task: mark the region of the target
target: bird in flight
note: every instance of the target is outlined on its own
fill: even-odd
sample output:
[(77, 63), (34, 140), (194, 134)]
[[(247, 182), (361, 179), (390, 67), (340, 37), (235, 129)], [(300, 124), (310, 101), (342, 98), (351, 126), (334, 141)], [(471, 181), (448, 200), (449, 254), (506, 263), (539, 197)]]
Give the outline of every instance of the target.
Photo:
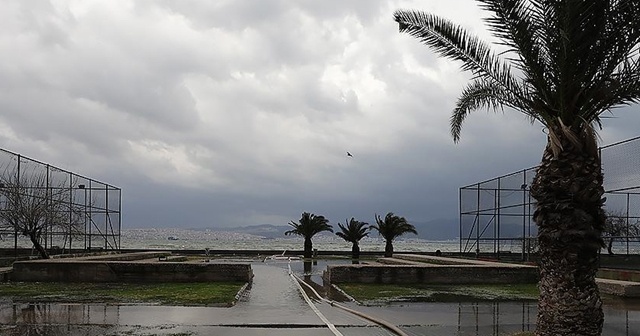
[(353, 157), (353, 155), (349, 152), (347, 150), (347, 156), (349, 157)]

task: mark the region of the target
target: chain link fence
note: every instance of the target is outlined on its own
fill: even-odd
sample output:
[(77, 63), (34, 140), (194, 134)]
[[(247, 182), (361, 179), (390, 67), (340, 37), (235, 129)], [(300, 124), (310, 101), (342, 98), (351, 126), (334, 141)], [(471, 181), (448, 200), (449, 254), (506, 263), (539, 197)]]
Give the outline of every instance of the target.
[[(536, 167), (533, 167), (462, 187), (459, 191), (460, 252), (482, 254), (488, 253), (498, 255), (510, 253), (520, 255), (523, 260), (528, 260), (529, 254), (536, 252), (537, 227), (532, 218), (535, 207), (535, 200), (529, 195), (529, 189), (535, 174)], [(612, 240), (611, 253), (640, 254), (640, 137), (636, 137), (600, 148), (607, 201), (604, 207), (610, 217), (619, 219), (621, 226), (616, 230), (610, 230), (604, 234), (607, 244)]]
[[(20, 215), (20, 212), (27, 212), (30, 218), (40, 219), (28, 225), (42, 226), (39, 234), (40, 244), (52, 253), (66, 253), (72, 250), (90, 250), (94, 249), (115, 250), (120, 249), (121, 213), (121, 189), (116, 187), (0, 148), (0, 248), (32, 248), (33, 244), (25, 234), (26, 228), (20, 224), (11, 224), (13, 214)], [(37, 211), (46, 211), (44, 215), (38, 216)], [(56, 203), (56, 209), (52, 208), (52, 203)]]

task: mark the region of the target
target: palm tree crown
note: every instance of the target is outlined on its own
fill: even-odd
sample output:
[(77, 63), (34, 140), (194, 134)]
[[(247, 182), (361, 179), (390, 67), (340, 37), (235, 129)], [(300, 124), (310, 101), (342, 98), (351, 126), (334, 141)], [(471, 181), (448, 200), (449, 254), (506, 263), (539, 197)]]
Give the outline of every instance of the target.
[(323, 216), (312, 214), (304, 211), (298, 223), (292, 221), (288, 224), (294, 229), (285, 232), (285, 235), (298, 235), (304, 237), (304, 258), (311, 258), (313, 247), (311, 238), (318, 233), (325, 231), (333, 232), (332, 226), (330, 225), (328, 220)]
[(359, 241), (363, 238), (368, 235), (370, 228), (367, 223), (358, 221), (352, 217), (350, 221), (345, 221), (345, 225), (338, 224), (340, 231), (335, 234), (347, 241), (352, 243), (352, 259), (359, 259), (360, 255)]
[(392, 241), (398, 237), (407, 233), (418, 234), (415, 227), (411, 224), (409, 224), (405, 218), (394, 215), (391, 211), (385, 215), (384, 221), (380, 216), (376, 214), (375, 217), (376, 221), (376, 225), (373, 225), (371, 228), (376, 230), (385, 240)]
[(462, 91), (451, 118), (451, 131), (455, 141), (459, 140), (462, 123), (470, 112), (478, 109), (508, 107), (524, 113), (533, 121), (537, 120), (547, 128), (555, 154), (563, 147), (558, 138), (569, 132), (594, 136), (594, 123), (600, 126), (600, 115), (616, 106), (636, 102), (640, 99), (640, 64), (638, 60), (640, 37), (640, 0), (593, 0), (589, 1), (571, 0), (550, 1), (532, 0), (479, 0), (481, 6), (492, 14), (487, 20), (489, 30), (508, 48), (507, 53), (516, 56), (506, 59), (493, 52), (488, 44), (452, 22), (431, 14), (415, 11), (396, 11), (394, 17), (402, 31), (416, 37), (442, 55), (462, 62), (462, 69), (474, 73), (474, 80)]
[(394, 215), (391, 211), (385, 217), (383, 221), (380, 216), (376, 214), (375, 217), (376, 221), (376, 225), (371, 226), (371, 228), (377, 230), (381, 236), (385, 239), (385, 257), (392, 257), (393, 253), (393, 240), (406, 233), (410, 233), (417, 234), (415, 227), (407, 222), (405, 218)]
[(340, 231), (335, 234), (345, 240), (345, 241), (355, 243), (359, 242), (361, 239), (367, 236), (370, 230), (368, 223), (364, 222), (357, 221), (352, 217), (349, 221), (345, 221), (345, 226), (341, 223), (338, 224)]
[(310, 238), (319, 233), (324, 231), (328, 231), (333, 232), (332, 226), (330, 225), (328, 220), (324, 216), (312, 214), (313, 213), (304, 212), (301, 217), (298, 223), (292, 221), (289, 224), (293, 229), (285, 232), (285, 235), (298, 235), (306, 238)]

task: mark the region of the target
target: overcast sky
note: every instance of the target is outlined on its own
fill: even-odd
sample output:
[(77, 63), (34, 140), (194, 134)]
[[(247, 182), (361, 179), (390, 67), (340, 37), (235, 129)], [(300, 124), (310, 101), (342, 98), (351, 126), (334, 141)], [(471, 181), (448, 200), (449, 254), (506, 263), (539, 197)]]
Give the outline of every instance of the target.
[[(382, 214), (391, 211), (414, 222), (457, 217), (458, 187), (538, 164), (546, 139), (539, 124), (530, 124), (522, 114), (478, 111), (467, 119), (460, 144), (454, 144), (449, 132), (449, 117), (456, 99), (470, 75), (460, 71), (459, 64), (439, 57), (409, 35), (399, 33), (391, 14), (398, 8), (420, 9), (443, 15), (488, 38), (481, 20), (483, 14), (473, 0), (424, 1), (362, 0), (228, 0), (102, 1), (80, 0), (42, 1), (4, 0), (0, 5), (0, 147), (123, 188), (123, 228), (150, 227), (222, 227), (261, 224), (282, 224), (299, 219), (303, 210), (324, 215), (334, 223), (352, 217), (372, 223), (374, 213)], [(617, 118), (605, 120), (602, 145), (637, 135), (640, 118), (637, 106), (614, 111)]]

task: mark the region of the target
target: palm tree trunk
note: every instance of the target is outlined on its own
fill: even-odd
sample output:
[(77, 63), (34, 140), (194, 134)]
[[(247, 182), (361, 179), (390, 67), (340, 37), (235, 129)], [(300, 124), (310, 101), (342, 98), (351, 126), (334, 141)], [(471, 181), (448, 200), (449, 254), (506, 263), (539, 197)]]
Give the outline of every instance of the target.
[(353, 242), (352, 249), (352, 259), (359, 259), (360, 254), (360, 250), (358, 242)]
[(312, 258), (312, 252), (313, 248), (312, 241), (310, 237), (305, 237), (304, 240), (304, 252), (303, 254), (304, 258)]
[(562, 149), (555, 158), (550, 143), (548, 143), (531, 188), (531, 194), (537, 201), (534, 219), (538, 226), (538, 233), (540, 257), (540, 274), (538, 312), (536, 335), (601, 335), (603, 319), (602, 303), (595, 278), (599, 262), (599, 250), (603, 246), (602, 233), (605, 221), (605, 214), (602, 208), (604, 191), (600, 160), (595, 140), (587, 136), (581, 138), (581, 144), (575, 145), (567, 137), (561, 138)]
[(387, 238), (385, 248), (385, 252), (384, 256), (387, 257), (392, 257), (393, 253), (393, 247), (392, 240)]

